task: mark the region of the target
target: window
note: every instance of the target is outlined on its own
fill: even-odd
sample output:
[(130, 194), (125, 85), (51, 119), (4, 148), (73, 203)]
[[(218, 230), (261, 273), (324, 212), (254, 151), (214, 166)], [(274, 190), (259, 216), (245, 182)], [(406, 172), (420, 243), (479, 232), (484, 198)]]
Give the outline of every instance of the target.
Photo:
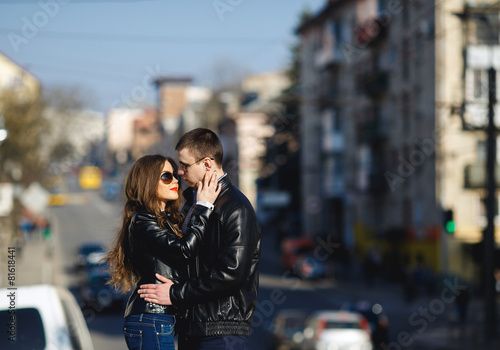
[(410, 12), (409, 5), (410, 1), (406, 0), (403, 0), (402, 4), (402, 8), (403, 12), (402, 15), (402, 19), (404, 27), (406, 27), (411, 24), (409, 23), (410, 17)]
[(486, 140), (478, 140), (477, 143), (477, 159), (478, 163), (484, 163), (485, 165), (487, 158), (487, 149)]
[[(6, 350), (10, 349), (23, 350), (44, 350), (46, 347), (46, 341), (43, 322), (37, 309), (33, 308), (21, 308), (15, 310), (15, 336), (16, 342), (14, 343), (9, 340), (8, 333), (2, 332), (2, 336), (0, 338), (0, 349)], [(0, 310), (0, 322), (2, 326), (8, 325), (12, 315), (6, 310)]]
[(423, 105), (422, 100), (422, 94), (421, 89), (420, 87), (416, 87), (414, 91), (415, 105), (415, 110), (417, 119), (421, 119), (423, 114), (421, 108), (422, 110)]
[[(391, 64), (396, 64), (398, 60), (398, 53), (397, 48), (395, 45), (391, 45), (389, 52), (390, 62)], [(391, 65), (393, 66), (395, 65)]]
[(403, 80), (408, 81), (410, 77), (410, 63), (409, 44), (408, 39), (404, 39), (402, 43), (402, 72)]
[(342, 24), (337, 21), (336, 20), (333, 24), (333, 29), (335, 41), (335, 48), (338, 49), (342, 46), (339, 45), (341, 45), (343, 37), (343, 28)]
[(409, 104), (410, 104), (409, 98), (409, 94), (407, 93), (403, 93), (401, 100), (401, 114), (403, 133), (405, 133), (409, 131), (410, 127), (410, 108)]
[(478, 69), (474, 69), (472, 70), (473, 92), (473, 98), (476, 99), (487, 99), (488, 97), (488, 81), (487, 72), (484, 70)]
[(340, 108), (336, 108), (333, 117), (333, 131), (338, 132), (342, 131), (342, 122), (341, 113), (342, 109)]
[(403, 201), (402, 210), (402, 214), (403, 226), (407, 228), (413, 226), (413, 209), (412, 200), (408, 197), (406, 197)]
[(497, 44), (499, 41), (499, 14), (497, 13), (487, 14), (487, 21), (479, 19), (480, 18), (468, 20), (469, 40), (470, 44)]
[(423, 53), (424, 44), (423, 35), (419, 32), (417, 32), (415, 38), (415, 51), (416, 57), (415, 57), (417, 65), (418, 64), (420, 64), (423, 58), (424, 51)]

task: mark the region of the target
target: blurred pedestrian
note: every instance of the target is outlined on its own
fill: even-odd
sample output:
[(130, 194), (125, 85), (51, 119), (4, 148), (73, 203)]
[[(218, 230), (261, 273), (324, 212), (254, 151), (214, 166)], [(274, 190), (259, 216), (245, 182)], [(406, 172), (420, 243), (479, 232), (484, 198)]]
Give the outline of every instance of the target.
[(373, 286), (376, 278), (381, 270), (382, 262), (380, 251), (378, 247), (372, 246), (368, 251), (365, 258), (363, 266), (364, 270), (365, 280), (365, 284), (369, 287)]
[(187, 259), (192, 258), (199, 250), (213, 203), (220, 191), (214, 174), (207, 175), (198, 184), (198, 200), (200, 205), (196, 205), (186, 230), (181, 233), (181, 227), (183, 216), (180, 211), (180, 186), (178, 181), (177, 166), (173, 160), (160, 155), (147, 155), (138, 159), (132, 166), (126, 178), (124, 191), (126, 200), (121, 226), (115, 238), (114, 245), (103, 260), (109, 262), (111, 273), (110, 283), (125, 292), (135, 288), (127, 303), (123, 330), (128, 349), (174, 349), (174, 328), (176, 321), (177, 311), (175, 307), (156, 304), (140, 298), (137, 292), (139, 285), (146, 283), (162, 283), (155, 278), (155, 273), (159, 273), (177, 282), (188, 278)]
[(196, 196), (196, 183), (202, 178), (206, 171), (222, 174), (219, 180), (222, 190), (219, 197), (214, 203), (216, 215), (210, 216), (207, 234), (208, 247), (202, 250), (190, 268), (191, 276), (189, 281), (173, 283), (166, 278), (163, 285), (150, 284), (141, 286), (140, 294), (147, 300), (165, 305), (174, 305), (187, 308), (190, 321), (179, 331), (179, 349), (218, 349), (227, 350), (244, 349), (251, 327), (257, 300), (258, 286), (258, 264), (260, 256), (261, 234), (253, 207), (245, 196), (232, 183), (222, 168), (223, 154), (222, 145), (217, 135), (210, 130), (201, 128), (192, 130), (181, 137), (176, 146), (180, 166), (179, 173), (191, 188), (185, 191), (186, 204), (183, 211), (188, 214)]
[(458, 320), (461, 326), (465, 326), (466, 321), (467, 317), (467, 311), (470, 297), (469, 293), (468, 288), (466, 285), (465, 287), (461, 287), (455, 301), (456, 307), (456, 313), (458, 317)]
[(389, 333), (388, 326), (389, 324), (387, 316), (381, 314), (377, 325), (374, 330), (372, 335), (372, 339), (375, 350), (383, 350), (388, 349), (389, 339)]
[(403, 291), (404, 298), (407, 303), (410, 303), (414, 301), (418, 294), (417, 290), (418, 288), (414, 280), (412, 271), (408, 265), (405, 265), (401, 271), (401, 275), (400, 280)]

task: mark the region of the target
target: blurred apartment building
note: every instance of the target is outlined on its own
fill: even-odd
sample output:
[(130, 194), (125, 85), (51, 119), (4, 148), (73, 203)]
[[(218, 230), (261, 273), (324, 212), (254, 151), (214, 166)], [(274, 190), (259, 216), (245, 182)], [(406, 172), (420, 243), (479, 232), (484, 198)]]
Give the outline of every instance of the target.
[[(491, 64), (500, 69), (499, 22), (500, 5), (478, 1), (448, 2), (373, 0), (345, 1), (326, 1), (324, 8), (301, 24), (297, 31), (301, 42), (301, 81), (302, 87), (301, 144), (303, 215), (303, 227), (308, 236), (330, 236), (340, 243), (353, 248), (363, 257), (372, 248), (379, 249), (388, 267), (414, 266), (420, 261), (437, 272), (457, 274), (475, 281), (481, 273), (476, 250), (486, 224), (484, 201), (485, 197), (486, 133), (465, 131), (462, 119), (485, 126), (487, 118), (487, 69)], [(448, 234), (443, 227), (444, 210), (452, 210), (456, 227), (453, 234)], [(474, 20), (472, 13), (485, 15), (489, 20)], [(500, 110), (497, 105), (495, 113), (500, 126)]]

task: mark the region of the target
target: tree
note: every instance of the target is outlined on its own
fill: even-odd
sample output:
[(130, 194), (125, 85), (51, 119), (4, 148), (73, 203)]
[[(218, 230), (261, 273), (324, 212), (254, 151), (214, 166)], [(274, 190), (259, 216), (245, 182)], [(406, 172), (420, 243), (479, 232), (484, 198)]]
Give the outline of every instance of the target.
[(211, 88), (218, 91), (229, 90), (239, 90), (240, 88), (241, 82), (245, 77), (251, 73), (251, 70), (245, 65), (227, 58), (222, 58), (213, 62), (205, 75), (205, 80), (209, 81)]
[(81, 110), (87, 102), (81, 90), (75, 87), (58, 87), (44, 92), (43, 96), (36, 94), (35, 96), (21, 95), (15, 90), (0, 90), (0, 112), (3, 116), (5, 127), (8, 131), (8, 137), (0, 145), (0, 180), (9, 182), (14, 181), (26, 184), (42, 179), (48, 166), (49, 162), (60, 161), (74, 156), (74, 150), (70, 141), (71, 135), (67, 128), (74, 120), (70, 111)]
[(38, 150), (43, 139), (44, 135), (47, 131), (47, 125), (42, 117), (43, 104), (38, 97), (30, 98), (20, 98), (15, 91), (2, 91), (0, 94), (0, 111), (3, 115), (5, 127), (8, 131), (8, 138), (4, 140), (0, 146), (0, 180), (9, 182), (13, 180), (28, 183), (37, 178), (44, 168), (45, 164), (40, 159)]
[(57, 86), (45, 90), (42, 97), (44, 106), (43, 117), (47, 122), (51, 131), (50, 135), (44, 138), (40, 155), (47, 163), (50, 163), (50, 170), (54, 172), (54, 166), (56, 166), (55, 171), (59, 171), (59, 164), (70, 164), (80, 162), (87, 154), (80, 154), (78, 150), (75, 146), (74, 139), (75, 132), (84, 131), (80, 128), (85, 128), (85, 108), (90, 102), (88, 92), (76, 86)]

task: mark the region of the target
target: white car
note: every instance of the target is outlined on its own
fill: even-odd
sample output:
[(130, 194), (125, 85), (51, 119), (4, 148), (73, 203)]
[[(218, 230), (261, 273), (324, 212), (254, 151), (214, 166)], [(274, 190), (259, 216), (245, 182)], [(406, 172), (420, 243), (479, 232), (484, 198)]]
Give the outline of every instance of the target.
[(308, 350), (372, 350), (371, 332), (368, 322), (365, 317), (358, 313), (346, 311), (323, 310), (312, 313), (306, 322), (303, 334), (304, 338), (303, 347)]
[(0, 289), (0, 324), (3, 329), (0, 339), (0, 350), (15, 349), (60, 350), (90, 350), (94, 349), (88, 328), (81, 310), (72, 294), (64, 287), (49, 285), (31, 285)]

